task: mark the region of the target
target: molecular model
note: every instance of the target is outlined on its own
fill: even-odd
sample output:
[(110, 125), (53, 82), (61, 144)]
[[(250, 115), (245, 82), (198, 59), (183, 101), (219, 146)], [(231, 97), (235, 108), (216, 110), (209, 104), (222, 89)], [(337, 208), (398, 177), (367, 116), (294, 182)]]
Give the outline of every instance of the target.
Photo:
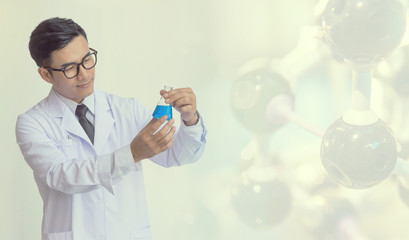
[[(357, 209), (363, 200), (371, 194), (364, 191), (359, 199), (349, 199), (345, 192), (349, 189), (360, 191), (375, 187), (387, 179), (397, 180), (397, 193), (404, 203), (409, 206), (409, 167), (406, 160), (409, 156), (409, 126), (404, 120), (408, 118), (409, 110), (404, 106), (408, 103), (409, 85), (409, 48), (400, 46), (405, 33), (406, 25), (405, 5), (400, 0), (330, 0), (325, 2), (322, 12), (318, 17), (320, 25), (305, 28), (297, 48), (280, 59), (256, 58), (244, 64), (231, 88), (230, 99), (231, 108), (237, 120), (251, 132), (254, 140), (242, 151), (240, 171), (231, 192), (231, 203), (237, 214), (246, 224), (259, 229), (270, 229), (289, 221), (300, 223), (310, 239), (340, 239), (351, 240), (384, 239), (379, 232), (367, 233), (359, 222), (367, 218), (359, 212), (369, 212), (370, 206)], [(343, 69), (349, 74), (349, 78), (343, 79), (351, 88), (349, 109), (325, 129), (304, 118), (294, 110), (297, 99), (296, 87), (303, 75), (320, 68), (328, 67), (330, 61), (343, 62)], [(319, 150), (321, 167), (325, 170), (325, 175), (315, 174), (320, 179), (319, 184), (308, 184), (302, 181), (288, 180), (295, 175), (284, 159), (279, 156), (279, 149), (272, 155), (270, 138), (282, 130), (287, 123), (291, 123), (320, 138), (321, 146)], [(373, 89), (379, 85), (384, 97), (374, 100)], [(340, 76), (327, 74), (334, 77), (333, 81), (339, 81)], [(309, 165), (305, 164), (296, 167), (308, 169)], [(398, 107), (390, 107), (398, 103)], [(291, 215), (297, 216), (295, 221)], [(378, 104), (374, 110), (374, 103)]]

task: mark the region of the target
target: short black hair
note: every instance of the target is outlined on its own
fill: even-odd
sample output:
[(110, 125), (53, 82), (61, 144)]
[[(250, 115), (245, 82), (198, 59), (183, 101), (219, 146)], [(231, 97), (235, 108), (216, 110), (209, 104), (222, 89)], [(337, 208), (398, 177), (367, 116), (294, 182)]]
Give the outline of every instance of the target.
[(63, 48), (71, 42), (77, 36), (81, 35), (87, 40), (86, 34), (83, 28), (76, 23), (71, 19), (55, 17), (43, 21), (35, 28), (31, 34), (29, 44), (29, 49), (31, 56), (39, 67), (43, 67), (51, 64), (51, 54), (54, 50), (58, 50)]

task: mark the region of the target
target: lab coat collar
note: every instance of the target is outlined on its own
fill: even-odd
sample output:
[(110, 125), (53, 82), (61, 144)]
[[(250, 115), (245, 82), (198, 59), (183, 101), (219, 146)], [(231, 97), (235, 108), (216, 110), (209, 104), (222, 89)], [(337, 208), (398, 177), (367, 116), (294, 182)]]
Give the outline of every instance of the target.
[[(56, 91), (54, 90), (55, 95), (60, 98), (71, 111), (74, 115), (75, 114), (77, 106), (79, 105), (78, 103), (74, 101), (63, 96)], [(79, 104), (84, 104), (88, 109), (93, 116), (95, 116), (95, 112), (94, 101), (95, 101), (94, 92), (92, 94), (84, 98), (82, 102)]]
[(51, 88), (49, 95), (47, 99), (48, 101), (48, 105), (50, 110), (50, 114), (54, 117), (63, 117), (67, 107), (64, 103), (57, 95), (57, 94), (54, 89)]
[(48, 102), (50, 110), (50, 113), (54, 118), (61, 119), (60, 126), (65, 130), (70, 133), (82, 138), (85, 142), (86, 140), (91, 146), (92, 144), (88, 137), (76, 118), (75, 116), (69, 108), (56, 93), (52, 88), (48, 97)]
[(94, 89), (95, 118), (95, 129), (94, 146), (90, 141), (84, 130), (82, 128), (75, 116), (65, 103), (57, 96), (52, 88), (48, 97), (48, 101), (51, 115), (56, 118), (60, 118), (61, 122), (60, 126), (67, 131), (82, 138), (83, 140), (87, 142), (92, 146), (93, 146), (96, 152), (100, 152), (103, 148), (108, 139), (114, 125), (114, 120), (112, 116), (112, 112), (106, 95), (105, 94)]

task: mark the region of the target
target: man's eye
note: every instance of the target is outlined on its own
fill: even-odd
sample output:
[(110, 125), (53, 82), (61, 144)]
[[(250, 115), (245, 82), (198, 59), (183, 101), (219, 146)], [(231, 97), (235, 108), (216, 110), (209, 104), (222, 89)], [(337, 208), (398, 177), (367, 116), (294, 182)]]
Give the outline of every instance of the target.
[(74, 69), (74, 65), (69, 65), (71, 66), (67, 66), (65, 69), (65, 71), (72, 71)]
[(84, 61), (85, 62), (89, 61), (91, 58), (91, 56), (89, 56), (85, 58)]

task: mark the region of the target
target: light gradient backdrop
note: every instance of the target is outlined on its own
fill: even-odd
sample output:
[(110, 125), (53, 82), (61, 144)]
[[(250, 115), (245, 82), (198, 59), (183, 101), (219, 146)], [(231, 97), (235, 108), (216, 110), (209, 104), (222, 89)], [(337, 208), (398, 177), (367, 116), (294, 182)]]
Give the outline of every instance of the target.
[[(230, 193), (234, 178), (238, 174), (241, 150), (252, 140), (252, 134), (237, 121), (232, 112), (229, 100), (231, 88), (239, 68), (244, 63), (254, 58), (263, 57), (280, 59), (296, 48), (303, 28), (316, 24), (314, 14), (318, 0), (119, 0), (40, 0), (0, 0), (0, 134), (0, 145), (2, 156), (0, 171), (0, 239), (11, 240), (40, 239), (42, 204), (31, 170), (25, 162), (15, 142), (14, 128), (17, 116), (48, 95), (50, 85), (42, 80), (37, 73), (37, 69), (29, 54), (28, 43), (31, 31), (44, 19), (57, 16), (71, 18), (86, 30), (90, 46), (98, 50), (98, 63), (96, 73), (96, 88), (126, 97), (136, 97), (145, 105), (153, 109), (159, 97), (159, 91), (163, 85), (178, 87), (192, 87), (197, 95), (198, 107), (209, 131), (207, 148), (201, 160), (195, 164), (178, 168), (165, 169), (144, 160), (144, 170), (152, 229), (154, 239), (190, 240), (195, 239), (281, 239), (313, 239), (298, 220), (297, 210), (292, 211), (282, 224), (265, 229), (253, 228), (244, 224), (231, 207)], [(299, 84), (296, 108), (303, 117), (325, 128), (344, 112), (349, 103), (348, 84), (351, 75), (348, 67), (335, 64), (315, 67), (313, 73)], [(378, 215), (363, 215), (362, 226), (368, 236), (389, 236), (378, 239), (401, 240), (409, 238), (407, 223), (409, 219), (409, 211), (400, 200), (394, 184), (388, 180), (369, 190), (355, 191), (347, 189), (341, 191), (359, 205), (373, 196), (390, 196), (373, 204), (383, 210)], [(311, 163), (315, 171), (325, 175), (319, 159), (320, 139), (293, 125), (289, 124), (275, 133), (271, 141), (271, 151), (277, 153), (286, 162), (288, 171), (293, 172), (303, 163)], [(335, 80), (328, 80), (325, 76), (336, 76), (345, 80), (337, 83), (336, 92), (332, 86)], [(326, 69), (331, 67), (342, 71), (326, 75)], [(295, 209), (301, 208), (302, 203), (295, 203)], [(369, 207), (362, 211), (371, 212)]]

